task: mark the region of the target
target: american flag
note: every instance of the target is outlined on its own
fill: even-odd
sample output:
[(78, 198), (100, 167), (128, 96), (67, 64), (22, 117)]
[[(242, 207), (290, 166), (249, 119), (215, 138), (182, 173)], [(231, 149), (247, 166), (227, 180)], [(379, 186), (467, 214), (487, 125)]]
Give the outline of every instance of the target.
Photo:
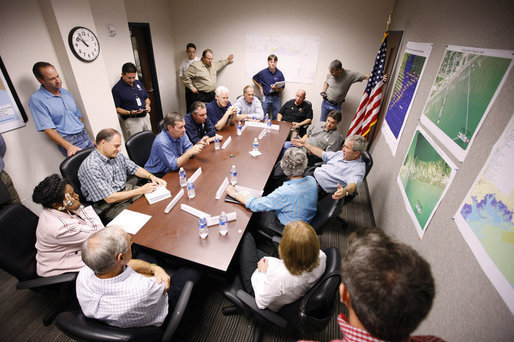
[(367, 138), (371, 127), (376, 124), (381, 103), (383, 83), (383, 76), (386, 56), (388, 32), (386, 33), (382, 44), (376, 57), (374, 66), (361, 100), (359, 107), (351, 124), (347, 136), (356, 135), (361, 135)]

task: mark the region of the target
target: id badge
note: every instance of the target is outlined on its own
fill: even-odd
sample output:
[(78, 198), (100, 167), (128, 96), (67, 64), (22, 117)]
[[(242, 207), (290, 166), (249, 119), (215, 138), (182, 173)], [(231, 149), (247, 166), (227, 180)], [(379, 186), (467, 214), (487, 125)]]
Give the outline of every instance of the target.
[(136, 102), (138, 106), (141, 106), (142, 104), (141, 99), (138, 97), (136, 97)]

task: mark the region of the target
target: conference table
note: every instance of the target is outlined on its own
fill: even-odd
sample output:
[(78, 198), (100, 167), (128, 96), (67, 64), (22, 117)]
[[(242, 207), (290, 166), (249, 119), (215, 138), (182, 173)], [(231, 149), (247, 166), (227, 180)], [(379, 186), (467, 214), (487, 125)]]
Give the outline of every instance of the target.
[[(223, 272), (227, 271), (252, 214), (245, 206), (224, 201), (225, 192), (218, 201), (214, 198), (225, 177), (229, 177), (232, 165), (236, 165), (238, 185), (259, 190), (263, 190), (290, 130), (291, 124), (287, 122), (272, 122), (279, 126), (280, 130), (272, 130), (259, 140), (259, 150), (263, 155), (254, 157), (248, 153), (252, 150), (253, 140), (262, 132), (263, 128), (255, 127), (247, 127), (241, 136), (237, 136), (235, 126), (228, 126), (218, 133), (223, 135), (222, 145), (230, 135), (231, 143), (224, 149), (215, 150), (213, 142), (204, 147), (203, 151), (187, 161), (183, 166), (189, 178), (200, 166), (203, 171), (194, 183), (196, 195), (193, 199), (188, 199), (186, 187), (184, 195), (167, 215), (164, 211), (171, 198), (149, 205), (144, 195), (136, 201), (127, 209), (148, 215), (152, 218), (139, 230), (133, 238), (134, 243), (208, 268)], [(228, 222), (228, 233), (225, 237), (219, 234), (217, 224), (208, 227), (209, 234), (206, 239), (200, 239), (198, 225), (199, 218), (180, 209), (182, 203), (213, 216), (217, 216), (223, 211), (227, 213), (236, 212), (236, 220)], [(174, 197), (181, 189), (177, 170), (163, 176), (168, 188)]]

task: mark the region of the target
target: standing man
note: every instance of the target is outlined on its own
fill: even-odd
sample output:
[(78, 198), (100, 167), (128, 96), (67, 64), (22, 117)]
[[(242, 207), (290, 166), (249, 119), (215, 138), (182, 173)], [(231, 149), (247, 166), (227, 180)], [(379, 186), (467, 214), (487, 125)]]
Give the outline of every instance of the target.
[(185, 134), (186, 128), (186, 124), (183, 116), (178, 113), (168, 113), (163, 120), (164, 127), (161, 133), (158, 134), (154, 140), (149, 158), (144, 167), (151, 172), (161, 174), (177, 170), (187, 162), (189, 158), (201, 152), (207, 139), (206, 137), (202, 138), (197, 144), (193, 145)]
[(34, 64), (32, 71), (34, 75), (41, 85), (39, 90), (33, 93), (29, 101), (29, 105), (36, 127), (38, 131), (44, 131), (57, 145), (59, 150), (65, 157), (70, 156), (82, 149), (92, 147), (93, 143), (85, 130), (82, 120), (82, 116), (70, 92), (63, 88), (61, 79), (54, 66), (46, 62), (38, 62)]
[(263, 109), (261, 103), (258, 98), (254, 98), (254, 90), (252, 85), (246, 85), (243, 90), (243, 95), (238, 98), (235, 103), (235, 107), (237, 107), (237, 120), (240, 121), (247, 118), (251, 119), (260, 120), (264, 119), (264, 114)]
[(230, 54), (226, 59), (213, 62), (213, 52), (209, 48), (203, 51), (201, 60), (194, 62), (187, 68), (182, 77), (182, 80), (186, 87), (192, 91), (193, 94), (192, 101), (212, 102), (215, 98), (216, 80), (217, 73), (227, 65), (233, 62), (234, 54)]
[(207, 115), (215, 126), (216, 130), (220, 130), (235, 120), (235, 116), (237, 113), (237, 106), (232, 106), (229, 100), (229, 89), (223, 86), (216, 87), (215, 95), (215, 99), (210, 102), (206, 105), (207, 111)]
[(130, 137), (136, 133), (145, 130), (151, 130), (151, 122), (148, 114), (151, 109), (149, 96), (142, 83), (136, 79), (137, 70), (135, 65), (129, 62), (122, 65), (122, 73), (120, 79), (112, 89), (112, 93), (114, 100), (117, 112), (124, 121), (128, 136)]
[(330, 73), (326, 77), (322, 90), (320, 94), (323, 98), (321, 109), (321, 114), (320, 121), (326, 121), (328, 113), (332, 110), (341, 110), (341, 107), (345, 99), (347, 93), (353, 83), (360, 82), (364, 80), (368, 80), (370, 75), (366, 73), (366, 75), (348, 70), (343, 69), (341, 61), (335, 60), (330, 63), (329, 69)]
[[(78, 171), (78, 177), (81, 185), (81, 189), (87, 201), (94, 202), (93, 206), (100, 209), (104, 217), (110, 221), (142, 195), (146, 193), (150, 193), (154, 191), (158, 185), (166, 186), (167, 182), (159, 178), (139, 166), (119, 152), (121, 151), (121, 136), (117, 130), (109, 128), (100, 131), (96, 137), (96, 147), (82, 163)], [(126, 181), (129, 175), (134, 175), (141, 178), (148, 179), (150, 182), (140, 187), (135, 187)]]
[(275, 121), (280, 107), (280, 93), (284, 90), (285, 84), (278, 88), (275, 83), (285, 81), (283, 74), (276, 66), (278, 61), (278, 56), (272, 54), (267, 57), (268, 64), (268, 68), (262, 70), (253, 76), (253, 81), (258, 87), (263, 97), (262, 102), (263, 110), (265, 114), (271, 113), (270, 117)]
[[(179, 76), (185, 86), (185, 84), (182, 79), (183, 75), (185, 71), (192, 63), (200, 60), (200, 58), (196, 56), (196, 46), (192, 43), (188, 43), (186, 47), (186, 52), (187, 56), (182, 62), (180, 66), (179, 72)], [(185, 89), (186, 107), (186, 112), (189, 112), (191, 110), (191, 106), (193, 102), (193, 92), (186, 85)]]
[[(186, 132), (191, 142), (195, 144), (202, 140), (204, 138), (209, 143), (214, 141), (216, 134), (216, 130), (214, 125), (211, 121), (207, 116), (207, 112), (206, 107), (204, 103), (199, 101), (194, 101), (191, 107), (192, 111), (185, 116)], [(222, 136), (218, 134), (218, 138), (222, 141)]]
[(311, 102), (305, 101), (306, 95), (306, 91), (301, 89), (296, 92), (295, 99), (290, 100), (283, 105), (279, 112), (277, 116), (277, 121), (284, 121), (292, 123), (292, 132), (290, 135), (291, 138), (296, 138), (298, 135), (303, 136), (306, 130), (306, 126), (312, 122), (313, 114)]

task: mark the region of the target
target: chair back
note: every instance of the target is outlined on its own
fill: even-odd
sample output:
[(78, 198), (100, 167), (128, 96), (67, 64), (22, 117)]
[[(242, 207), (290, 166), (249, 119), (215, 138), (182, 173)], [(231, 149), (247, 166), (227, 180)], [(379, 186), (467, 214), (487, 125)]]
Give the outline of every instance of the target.
[(373, 165), (373, 160), (371, 154), (370, 155), (369, 151), (365, 151), (365, 152), (361, 154), (361, 157), (364, 162), (366, 166), (366, 170), (364, 178), (365, 180)]
[(340, 213), (343, 202), (344, 201), (340, 199), (336, 200), (332, 199), (332, 193), (328, 193), (322, 200), (318, 201), (316, 214), (310, 224), (315, 230), (319, 235), (323, 227), (330, 219), (336, 217)]
[(84, 196), (81, 191), (80, 182), (78, 176), (78, 171), (80, 166), (86, 157), (93, 151), (94, 147), (89, 148), (81, 150), (77, 152), (73, 155), (66, 158), (60, 165), (60, 170), (61, 174), (69, 183), (73, 187), (74, 191), (78, 194), (82, 203), (86, 203), (87, 202)]
[(36, 250), (35, 246), (36, 240), (36, 229), (39, 217), (22, 204), (11, 204), (3, 207), (0, 211), (0, 268), (1, 268), (21, 281), (37, 278), (36, 267)]
[(138, 132), (127, 140), (125, 144), (129, 158), (133, 161), (138, 165), (143, 168), (149, 157), (155, 136), (152, 131), (148, 130), (146, 131)]
[(280, 315), (288, 320), (288, 325), (304, 334), (312, 332), (319, 332), (325, 329), (333, 316), (334, 309), (341, 278), (340, 274), (341, 258), (338, 248), (332, 247), (324, 250), (327, 257), (325, 272), (315, 285), (301, 298), (294, 302), (283, 307), (280, 311)]

